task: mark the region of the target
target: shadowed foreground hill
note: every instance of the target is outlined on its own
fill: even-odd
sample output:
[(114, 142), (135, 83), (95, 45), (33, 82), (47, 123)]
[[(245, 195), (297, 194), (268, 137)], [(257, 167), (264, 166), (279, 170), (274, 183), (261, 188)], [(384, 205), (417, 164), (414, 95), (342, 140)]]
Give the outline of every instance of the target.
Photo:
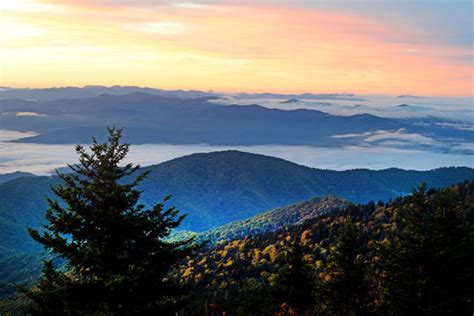
[[(174, 275), (194, 289), (183, 315), (205, 315), (207, 310), (216, 310), (221, 314), (246, 315), (472, 315), (472, 286), (474, 277), (472, 270), (473, 233), (472, 228), (474, 209), (474, 182), (466, 182), (449, 188), (434, 190), (416, 189), (411, 196), (395, 199), (390, 203), (370, 203), (363, 205), (350, 205), (344, 210), (327, 213), (278, 230), (256, 235), (233, 235), (230, 239), (206, 248), (190, 260)], [(224, 236), (227, 230), (245, 229), (251, 221), (244, 221), (219, 229)], [(295, 213), (304, 213), (303, 208), (319, 205), (317, 201), (308, 201), (291, 207)], [(269, 218), (285, 212), (285, 207), (267, 214)], [(259, 215), (253, 219), (258, 227)]]
[[(437, 187), (447, 186), (461, 181), (474, 179), (474, 170), (469, 168), (444, 168), (427, 171), (408, 171), (397, 169), (374, 171), (361, 169), (345, 171), (334, 171), (309, 168), (277, 158), (235, 151), (226, 151), (204, 154), (194, 154), (146, 168), (151, 170), (149, 177), (143, 182), (141, 187), (144, 191), (142, 202), (148, 205), (168, 194), (173, 194), (172, 204), (179, 208), (188, 215), (180, 229), (201, 232), (235, 221), (251, 217), (267, 210), (326, 195), (333, 195), (357, 203), (372, 200), (387, 200), (397, 196), (407, 194), (412, 187), (426, 180), (428, 186)], [(46, 209), (45, 196), (51, 196), (50, 187), (58, 182), (57, 177), (23, 177), (0, 184), (0, 250), (0, 257), (8, 250), (37, 250), (25, 230), (27, 226), (38, 227), (39, 222), (44, 220), (44, 213)]]

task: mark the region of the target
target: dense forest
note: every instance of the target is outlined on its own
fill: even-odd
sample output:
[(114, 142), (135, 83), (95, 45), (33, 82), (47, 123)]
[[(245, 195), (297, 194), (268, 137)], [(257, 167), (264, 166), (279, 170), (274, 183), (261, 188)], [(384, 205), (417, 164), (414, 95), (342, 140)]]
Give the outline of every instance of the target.
[[(121, 130), (110, 129), (108, 143), (94, 142), (89, 151), (78, 145), (79, 164), (72, 166), (73, 174), (58, 174), (64, 183), (53, 188), (54, 192), (63, 202), (48, 198), (47, 223), (42, 229), (30, 228), (30, 236), (48, 251), (40, 279), (31, 281), (32, 286), (18, 286), (16, 294), (0, 302), (0, 314), (17, 315), (247, 315), (472, 315), (474, 294), (474, 182), (467, 181), (447, 188), (430, 189), (424, 184), (415, 187), (410, 195), (387, 202), (372, 202), (357, 205), (332, 197), (321, 198), (282, 208), (197, 236), (171, 233), (183, 222), (184, 216), (175, 207), (164, 207), (170, 201), (168, 196), (149, 208), (139, 202), (142, 193), (138, 184), (149, 175), (146, 171), (132, 178), (139, 166), (131, 164), (118, 166), (129, 150), (128, 144), (120, 144)], [(31, 255), (22, 257), (23, 264), (15, 273), (35, 277), (28, 267), (43, 257)]]
[(175, 272), (174, 276), (193, 289), (189, 295), (187, 308), (182, 311), (183, 315), (404, 315), (471, 315), (473, 310), (474, 288), (474, 232), (473, 228), (474, 212), (474, 182), (467, 182), (448, 188), (427, 190), (423, 185), (413, 190), (412, 195), (387, 203), (352, 205), (342, 211), (335, 211), (279, 231), (232, 240), (204, 250), (194, 257), (187, 260), (184, 267)]

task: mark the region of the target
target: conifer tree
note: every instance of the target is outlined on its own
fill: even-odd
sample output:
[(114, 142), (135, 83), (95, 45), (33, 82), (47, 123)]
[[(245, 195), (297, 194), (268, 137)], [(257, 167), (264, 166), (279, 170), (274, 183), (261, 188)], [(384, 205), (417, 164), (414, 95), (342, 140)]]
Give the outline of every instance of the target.
[(323, 283), (323, 302), (325, 305), (324, 312), (331, 315), (367, 315), (370, 298), (365, 273), (364, 264), (362, 260), (361, 250), (360, 237), (351, 219), (348, 218), (338, 232), (336, 242), (327, 259), (327, 270), (328, 280)]
[(458, 195), (453, 189), (442, 189), (431, 198), (433, 209), (428, 219), (429, 223), (427, 229), (426, 248), (428, 279), (425, 285), (425, 294), (422, 303), (423, 313), (433, 315), (471, 315), (474, 311), (474, 268), (474, 230), (472, 225), (466, 221), (462, 204)]
[(387, 302), (390, 306), (390, 308), (395, 314), (399, 313), (403, 314), (410, 313), (421, 314), (420, 305), (421, 298), (423, 294), (421, 288), (427, 277), (426, 265), (425, 260), (426, 224), (426, 220), (429, 210), (429, 206), (426, 199), (426, 183), (413, 189), (411, 194), (403, 204), (397, 211), (399, 229), (399, 233), (394, 237), (394, 246), (388, 254), (387, 262), (387, 281), (386, 285), (387, 293)]
[(301, 245), (301, 241), (298, 235), (292, 243), (290, 248), (285, 258), (286, 262), (285, 269), (281, 274), (279, 283), (282, 302), (295, 310), (298, 314), (302, 314), (312, 308), (316, 286), (315, 280), (311, 271), (308, 265), (304, 260), (304, 254)]
[(40, 231), (29, 229), (30, 235), (50, 252), (68, 262), (64, 268), (56, 269), (51, 262), (46, 262), (43, 275), (39, 282), (24, 294), (36, 303), (35, 314), (111, 314), (118, 315), (147, 314), (170, 314), (181, 296), (181, 289), (167, 278), (168, 272), (181, 260), (193, 253), (197, 246), (192, 238), (173, 242), (168, 239), (171, 230), (179, 226), (184, 217), (173, 207), (165, 209), (163, 204), (169, 196), (149, 209), (139, 203), (141, 192), (137, 187), (147, 175), (147, 171), (134, 177), (140, 166), (129, 163), (124, 166), (119, 165), (129, 151), (129, 144), (120, 142), (122, 129), (109, 128), (108, 142), (100, 143), (94, 139), (89, 151), (79, 144), (76, 148), (80, 163), (69, 167), (73, 170), (70, 174), (57, 173), (64, 183), (52, 189), (62, 201), (48, 199), (47, 219), (49, 223)]
[(454, 195), (452, 189), (441, 190), (428, 195), (426, 191), (426, 185), (422, 183), (420, 187), (413, 189), (411, 194), (399, 211), (399, 220), (400, 230), (394, 239), (394, 245), (384, 259), (386, 263), (386, 303), (391, 311), (395, 314), (443, 315), (452, 314), (460, 315), (472, 313), (472, 300), (474, 296), (472, 285), (474, 281), (472, 269), (474, 262), (472, 254), (474, 250), (474, 232), (471, 225), (465, 219), (463, 215), (464, 211), (461, 200)]

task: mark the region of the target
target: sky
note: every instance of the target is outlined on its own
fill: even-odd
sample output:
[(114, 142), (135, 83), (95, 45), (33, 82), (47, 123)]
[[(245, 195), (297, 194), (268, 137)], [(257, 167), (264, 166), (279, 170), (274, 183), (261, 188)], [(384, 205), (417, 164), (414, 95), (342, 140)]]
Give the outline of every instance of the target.
[(473, 2), (458, 0), (333, 0), (329, 1), (303, 0), (222, 1), (102, 0), (0, 0), (0, 85), (11, 87), (35, 87), (99, 85), (133, 85), (172, 89), (192, 89), (234, 92), (262, 92), (297, 93), (302, 92), (325, 93), (348, 92), (360, 94), (374, 94), (472, 97), (474, 89), (473, 72)]

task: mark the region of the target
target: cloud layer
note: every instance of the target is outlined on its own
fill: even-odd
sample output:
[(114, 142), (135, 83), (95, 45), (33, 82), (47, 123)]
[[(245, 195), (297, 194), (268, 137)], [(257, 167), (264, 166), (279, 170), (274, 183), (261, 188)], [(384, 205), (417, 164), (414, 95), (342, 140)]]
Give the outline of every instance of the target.
[[(132, 146), (126, 162), (138, 163), (144, 166), (158, 163), (186, 155), (199, 152), (209, 152), (230, 149), (234, 149), (254, 153), (274, 156), (307, 166), (326, 169), (341, 170), (356, 168), (381, 169), (395, 167), (406, 169), (428, 170), (434, 168), (449, 166), (465, 166), (474, 167), (474, 161), (471, 155), (457, 153), (435, 152), (429, 150), (409, 149), (392, 146), (388, 143), (381, 143), (370, 146), (350, 146), (335, 148), (330, 148), (299, 146), (283, 146), (273, 145), (251, 146), (220, 146), (198, 145), (140, 145)], [(55, 168), (59, 168), (69, 164), (75, 164), (77, 160), (73, 145), (53, 145), (6, 143), (5, 141), (27, 135), (9, 131), (0, 130), (0, 145), (2, 149), (0, 153), (0, 173), (8, 173), (16, 171), (24, 171), (39, 174), (51, 174)], [(474, 151), (472, 144), (463, 144), (459, 150), (469, 150)], [(387, 133), (377, 133), (378, 137), (393, 137)]]

